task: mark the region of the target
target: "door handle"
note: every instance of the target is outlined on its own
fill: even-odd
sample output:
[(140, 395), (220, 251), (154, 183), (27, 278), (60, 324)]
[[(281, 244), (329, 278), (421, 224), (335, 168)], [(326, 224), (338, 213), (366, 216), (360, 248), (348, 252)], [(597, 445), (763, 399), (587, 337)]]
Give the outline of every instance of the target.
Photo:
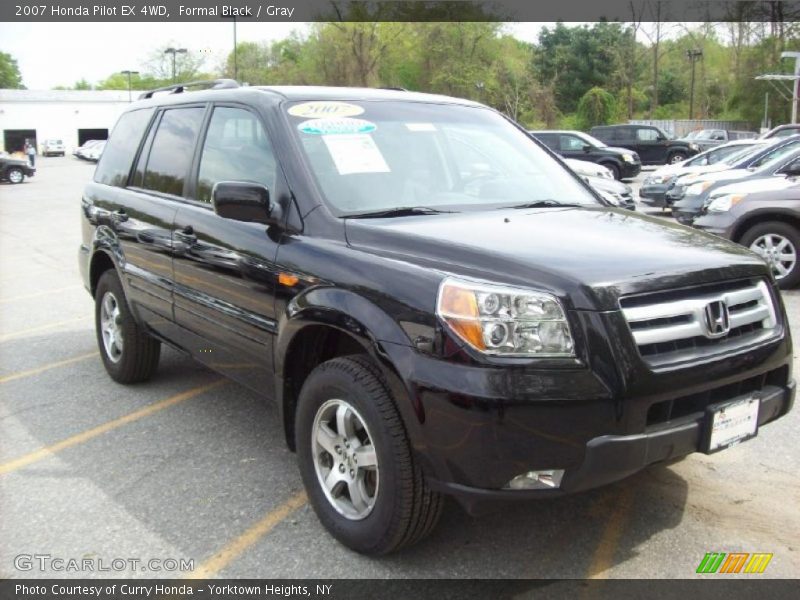
[(193, 230), (192, 226), (187, 226), (183, 228), (175, 231), (174, 230), (173, 234), (176, 240), (186, 244), (192, 244), (197, 241), (197, 237)]

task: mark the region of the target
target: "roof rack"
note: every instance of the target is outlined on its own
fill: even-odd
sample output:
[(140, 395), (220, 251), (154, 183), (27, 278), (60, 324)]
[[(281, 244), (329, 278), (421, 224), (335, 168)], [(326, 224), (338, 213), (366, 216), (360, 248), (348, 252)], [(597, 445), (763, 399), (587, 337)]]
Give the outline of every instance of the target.
[(409, 91), (405, 88), (401, 87), (382, 87), (378, 89), (380, 89), (392, 91), (401, 91), (405, 92)]
[(164, 92), (169, 92), (174, 94), (186, 92), (188, 88), (202, 87), (204, 89), (227, 89), (240, 87), (239, 83), (232, 79), (214, 79), (216, 80), (195, 81), (171, 85), (147, 91), (139, 95), (139, 100), (152, 98), (153, 94)]

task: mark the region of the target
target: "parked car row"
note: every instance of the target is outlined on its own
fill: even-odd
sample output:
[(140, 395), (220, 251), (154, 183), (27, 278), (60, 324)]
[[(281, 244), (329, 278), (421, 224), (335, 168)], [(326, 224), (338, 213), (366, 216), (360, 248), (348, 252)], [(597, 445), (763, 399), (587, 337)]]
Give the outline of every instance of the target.
[(86, 142), (81, 146), (75, 149), (73, 155), (79, 158), (93, 162), (97, 162), (101, 156), (106, 144), (106, 140), (91, 140)]

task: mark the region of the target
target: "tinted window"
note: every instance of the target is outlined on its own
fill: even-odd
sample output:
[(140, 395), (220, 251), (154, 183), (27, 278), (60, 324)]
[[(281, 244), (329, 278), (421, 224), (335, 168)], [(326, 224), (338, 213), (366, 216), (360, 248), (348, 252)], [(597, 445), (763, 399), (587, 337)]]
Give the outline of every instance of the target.
[[(94, 180), (99, 183), (120, 187), (126, 185), (132, 163), (142, 137), (153, 113), (153, 109), (143, 109), (125, 113), (119, 119), (105, 148), (96, 171)], [(59, 140), (53, 143), (61, 143)]]
[(561, 151), (578, 151), (582, 150), (584, 145), (586, 145), (586, 142), (575, 136), (569, 135), (560, 135), (560, 147)]
[(554, 150), (559, 150), (557, 142), (559, 136), (552, 134), (535, 133), (534, 137), (551, 149)]
[(658, 141), (658, 132), (654, 129), (645, 128), (641, 128), (636, 130), (637, 139), (641, 141)]
[(236, 108), (219, 107), (214, 109), (205, 140), (198, 177), (197, 195), (199, 200), (209, 202), (213, 185), (220, 181), (248, 181), (265, 185), (269, 190), (273, 190), (276, 170), (276, 163), (271, 145), (258, 119), (249, 111)]
[(749, 167), (752, 169), (767, 165), (767, 164), (781, 159), (791, 153), (797, 150), (800, 145), (800, 140), (798, 141), (789, 142), (768, 152), (761, 157), (750, 164)]
[(175, 195), (182, 195), (185, 181), (192, 158), (196, 139), (200, 128), (205, 109), (200, 107), (194, 108), (183, 108), (167, 110), (162, 117), (151, 148), (144, 177), (143, 188)]

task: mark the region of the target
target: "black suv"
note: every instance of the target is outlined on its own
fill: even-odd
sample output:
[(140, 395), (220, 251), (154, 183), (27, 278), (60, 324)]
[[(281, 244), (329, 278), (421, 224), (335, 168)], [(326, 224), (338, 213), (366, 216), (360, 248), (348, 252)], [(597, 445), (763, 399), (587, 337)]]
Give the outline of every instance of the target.
[(760, 426), (787, 413), (793, 404), (792, 349), (784, 307), (767, 264), (747, 249), (710, 235), (610, 206), (526, 132), (492, 109), (466, 100), (400, 91), (337, 88), (241, 87), (224, 80), (198, 92), (181, 85), (147, 95), (122, 114), (83, 197), (80, 271), (94, 302), (98, 345), (107, 373), (119, 383), (141, 382), (156, 373), (161, 342), (177, 348), (274, 401), (289, 447), (295, 450), (310, 502), (327, 530), (349, 547), (368, 554), (385, 553), (421, 539), (435, 526), (448, 493), (476, 513), (489, 501), (543, 498), (599, 486), (625, 477), (649, 465), (698, 452), (712, 453), (754, 436)]
[(611, 125), (591, 127), (590, 134), (609, 145), (627, 148), (634, 151), (640, 156), (642, 164), (649, 165), (658, 165), (678, 163), (698, 153), (700, 149), (697, 144), (690, 141), (673, 139), (660, 128), (647, 125)]
[(587, 161), (599, 164), (609, 169), (617, 180), (636, 177), (641, 170), (642, 165), (638, 154), (627, 149), (611, 147), (587, 134), (577, 131), (550, 131), (530, 131), (529, 133), (562, 157)]
[(10, 155), (0, 155), (0, 181), (4, 180), (14, 184), (18, 184), (23, 182), (26, 176), (31, 177), (35, 176), (36, 169), (30, 165), (27, 159), (16, 158)]

